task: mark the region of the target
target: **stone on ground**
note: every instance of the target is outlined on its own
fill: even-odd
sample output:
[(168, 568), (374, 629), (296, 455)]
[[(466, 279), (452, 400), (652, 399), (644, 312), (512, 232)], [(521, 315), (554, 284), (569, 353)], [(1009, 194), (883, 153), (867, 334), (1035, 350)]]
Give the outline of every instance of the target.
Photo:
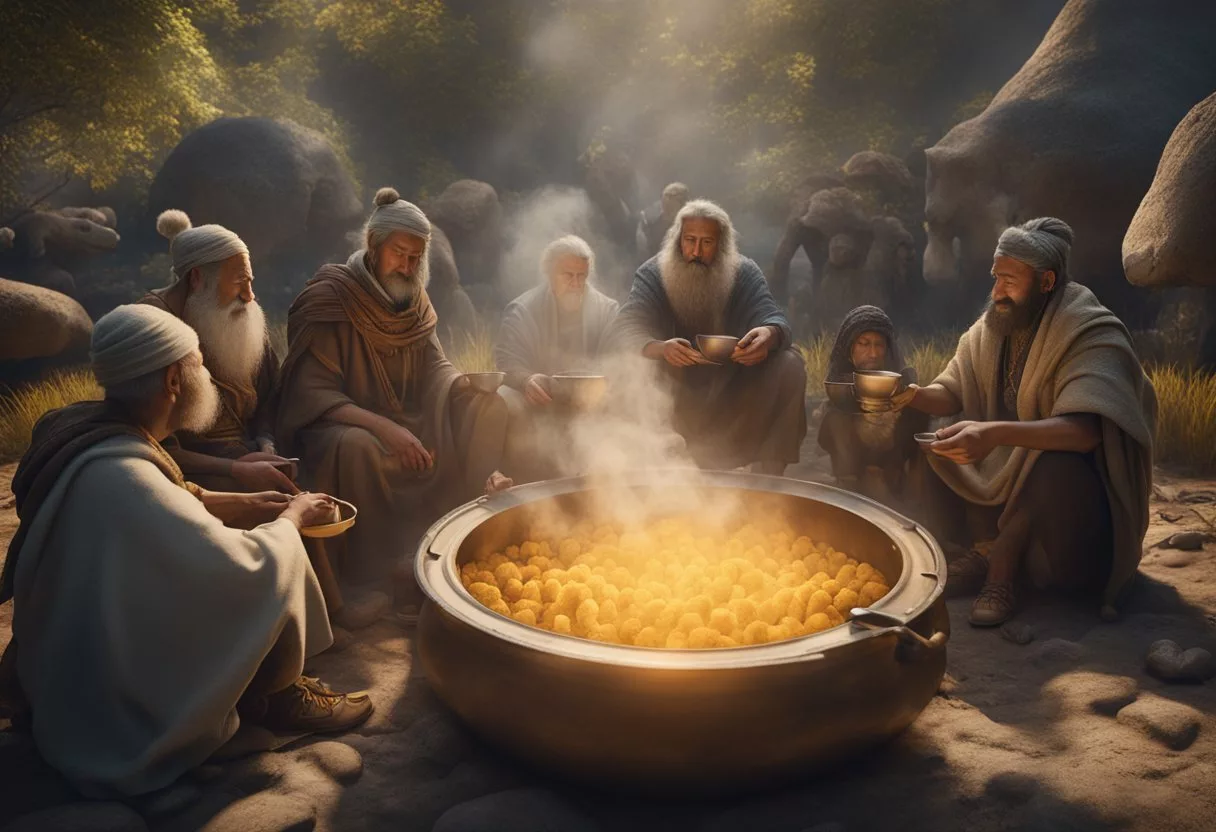
[(1152, 694), (1147, 694), (1118, 711), (1116, 718), (1119, 723), (1135, 728), (1174, 751), (1185, 750), (1194, 742), (1199, 733), (1202, 716), (1196, 709)]
[(1175, 641), (1163, 639), (1153, 643), (1150, 647), (1145, 660), (1146, 667), (1150, 674), (1167, 681), (1194, 682), (1202, 682), (1211, 676), (1214, 669), (1211, 653), (1203, 648), (1193, 648), (1184, 650)]
[(0, 360), (12, 361), (87, 352), (92, 332), (92, 321), (82, 306), (64, 294), (45, 288), (0, 278)]

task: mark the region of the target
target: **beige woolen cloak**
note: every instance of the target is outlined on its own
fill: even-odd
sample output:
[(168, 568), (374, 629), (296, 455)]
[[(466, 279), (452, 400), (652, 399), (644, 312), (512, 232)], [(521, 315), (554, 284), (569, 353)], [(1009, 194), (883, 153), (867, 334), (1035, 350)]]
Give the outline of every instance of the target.
[[(1017, 417), (1024, 422), (1071, 414), (1093, 414), (1102, 418), (1102, 443), (1095, 451), (1097, 465), (1106, 489), (1112, 514), (1114, 548), (1111, 571), (1102, 603), (1113, 606), (1137, 570), (1148, 525), (1152, 478), (1152, 448), (1157, 412), (1156, 394), (1134, 350), (1127, 328), (1085, 286), (1069, 282), (1049, 300), (1028, 355), (1018, 391)], [(962, 402), (961, 420), (997, 421), (1001, 397), (999, 371), (1003, 339), (980, 318), (961, 338), (955, 355), (936, 381)], [(1040, 451), (1000, 446), (977, 464), (961, 466), (931, 455), (931, 467), (959, 496), (978, 505), (1005, 505), (999, 524), (1003, 525)]]
[(69, 463), (29, 521), (14, 576), (14, 638), (19, 644), (16, 673), (32, 709), (34, 738), (43, 757), (89, 796), (132, 795), (159, 789), (208, 758), (234, 734), (240, 722), (234, 707), (244, 692), (265, 693), (286, 687), (301, 673), (305, 658), (323, 650), (333, 642), (321, 591), (295, 527), (284, 518), (246, 532), (227, 528), (192, 494), (172, 482), (158, 466), (155, 451), (145, 440), (119, 435), (90, 446)]
[[(289, 354), (283, 366), (276, 436), (284, 452), (300, 456), (311, 487), (355, 504), (360, 512), (355, 526), (343, 536), (324, 542), (338, 576), (358, 582), (386, 578), (392, 567), (412, 557), (412, 548), (426, 528), (450, 509), (480, 494), (488, 477), (500, 464), (506, 427), (506, 406), (500, 397), (456, 388), (461, 375), (446, 358), (435, 332), (437, 319), (425, 290), (420, 288), (406, 308), (398, 309), (368, 273), (357, 252), (345, 266), (327, 265), (311, 280), (291, 308), (288, 321)], [(349, 403), (407, 427), (436, 458), (434, 468), (420, 472), (409, 470), (398, 456), (390, 455), (369, 431), (329, 419), (329, 413)]]

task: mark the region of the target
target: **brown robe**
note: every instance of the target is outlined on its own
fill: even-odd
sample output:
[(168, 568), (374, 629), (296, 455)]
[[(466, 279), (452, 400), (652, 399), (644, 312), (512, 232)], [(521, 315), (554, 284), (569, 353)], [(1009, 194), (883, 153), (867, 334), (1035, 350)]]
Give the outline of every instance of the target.
[[(177, 448), (210, 456), (235, 459), (259, 450), (258, 439), (264, 437), (273, 437), (275, 396), (279, 381), (279, 362), (267, 336), (261, 362), (251, 385), (235, 385), (211, 377), (221, 399), (221, 411), (217, 422), (203, 434), (197, 434), (181, 431), (172, 436), (163, 444), (171, 452)], [(187, 295), (187, 281), (180, 280), (169, 287), (149, 292), (139, 301), (167, 311), (182, 319)], [(229, 477), (192, 473), (192, 479), (203, 488), (219, 491), (244, 491), (238, 482)]]
[[(462, 376), (446, 358), (436, 334), (437, 317), (424, 288), (398, 309), (367, 270), (360, 251), (344, 265), (324, 265), (291, 306), (288, 321), (289, 352), (282, 371), (283, 382), (276, 433), (284, 451), (299, 456), (311, 487), (355, 504), (360, 512), (355, 526), (344, 535), (325, 542), (335, 571), (347, 583), (387, 578), (395, 565), (412, 563), (413, 548), (427, 527), (453, 507), (478, 495), (500, 462), (506, 425), (506, 405), (499, 396), (482, 394), (456, 383)], [(435, 467), (418, 473), (407, 468), (399, 457), (388, 454), (371, 432), (330, 419), (328, 414), (347, 403), (381, 415), (409, 429), (435, 457)]]

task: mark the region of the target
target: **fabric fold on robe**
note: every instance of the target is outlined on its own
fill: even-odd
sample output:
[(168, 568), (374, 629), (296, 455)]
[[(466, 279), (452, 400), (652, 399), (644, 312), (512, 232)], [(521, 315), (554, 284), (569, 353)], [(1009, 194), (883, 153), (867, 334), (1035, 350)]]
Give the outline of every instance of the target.
[[(387, 578), (393, 567), (411, 557), (414, 540), (443, 513), (480, 493), (488, 476), (500, 464), (507, 411), (501, 397), (455, 387), (462, 374), (446, 359), (436, 334), (437, 315), (421, 286), (405, 308), (396, 308), (366, 268), (360, 251), (345, 264), (323, 266), (290, 308), (288, 323), (289, 352), (282, 369), (283, 380), (276, 432), (282, 452), (300, 456), (311, 487), (355, 504), (360, 518), (348, 533), (324, 543), (339, 578), (360, 582)], [(366, 430), (329, 419), (329, 414), (347, 403), (382, 416), (410, 430), (435, 457), (434, 467), (420, 472), (412, 471)]]
[(84, 449), (64, 468), (30, 520), (15, 573), (14, 639), (20, 643), (16, 671), (32, 709), (33, 735), (43, 757), (88, 796), (134, 795), (162, 788), (206, 759), (229, 739), (240, 724), (235, 704), (247, 689), (260, 694), (284, 688), (300, 675), (305, 658), (324, 650), (333, 641), (322, 596), (296, 528), (284, 518), (248, 531), (229, 529), (207, 512), (201, 502), (166, 476), (155, 448), (132, 436), (113, 436)]
[(778, 341), (764, 362), (752, 368), (733, 363), (675, 368), (662, 361), (657, 362), (660, 382), (674, 393), (673, 427), (686, 441), (691, 456), (701, 467), (734, 468), (754, 462), (797, 463), (807, 428), (805, 397), (806, 372), (804, 360), (792, 345), (790, 325), (774, 299), (762, 271), (751, 259), (740, 257), (736, 277), (723, 314), (723, 333), (700, 333), (692, 331), (679, 320), (665, 291), (657, 255), (638, 268), (628, 298), (617, 317), (609, 340), (613, 347), (637, 356), (650, 341), (683, 338), (695, 345), (696, 334), (719, 334), (741, 337), (758, 326), (775, 326), (779, 332)]
[[(1017, 420), (1032, 421), (1070, 414), (1092, 414), (1101, 418), (1102, 443), (1094, 452), (1111, 508), (1114, 548), (1111, 573), (1103, 594), (1103, 605), (1115, 606), (1137, 570), (1148, 525), (1152, 480), (1152, 448), (1157, 416), (1157, 396), (1132, 346), (1132, 339), (1124, 324), (1083, 285), (1069, 282), (1049, 300), (1025, 363), (1017, 399)], [(962, 402), (961, 420), (998, 421), (1001, 404), (1000, 375), (1002, 338), (980, 318), (960, 339), (956, 354), (936, 381)], [(970, 503), (1004, 507), (998, 526), (1004, 525), (1040, 452), (1024, 448), (1000, 447), (976, 464), (960, 466), (930, 455), (929, 463), (947, 485)]]

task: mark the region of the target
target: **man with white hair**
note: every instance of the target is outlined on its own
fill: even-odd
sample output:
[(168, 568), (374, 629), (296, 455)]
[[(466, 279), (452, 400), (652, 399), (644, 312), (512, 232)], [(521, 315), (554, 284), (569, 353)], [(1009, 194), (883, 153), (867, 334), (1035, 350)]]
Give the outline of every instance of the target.
[(329, 551), (330, 565), (344, 584), (382, 583), (394, 573), (412, 582), (412, 545), (429, 525), (450, 509), (482, 492), (501, 459), (506, 423), (506, 405), (498, 395), (478, 393), (447, 359), (436, 335), (437, 316), (425, 290), (430, 223), (418, 206), (400, 199), (395, 189), (381, 188), (364, 234), (366, 246), (352, 254), (345, 264), (323, 266), (293, 303), (288, 318), (288, 355), (285, 361), (276, 435), (283, 447), (300, 456), (314, 486), (358, 506), (359, 520)]
[(565, 414), (551, 397), (550, 376), (562, 371), (593, 371), (605, 347), (610, 329), (620, 305), (590, 285), (595, 276), (595, 256), (588, 243), (576, 235), (567, 235), (552, 241), (543, 251), (540, 260), (542, 283), (518, 297), (507, 306), (495, 348), (495, 364), (505, 375), (505, 387), (499, 391), (508, 405), (509, 417), (504, 467), (516, 482), (548, 478), (555, 473), (550, 456), (559, 444)]
[(1016, 610), (1019, 580), (1024, 576), (1038, 589), (1087, 590), (1101, 594), (1103, 618), (1116, 616), (1116, 604), (1136, 572), (1148, 519), (1157, 399), (1122, 322), (1100, 304), (1090, 290), (1069, 280), (1068, 257), (1073, 237), (1070, 226), (1047, 216), (1004, 230), (995, 249), (992, 271), (994, 282), (988, 309), (960, 339), (955, 356), (942, 374), (928, 387), (910, 386), (895, 402), (935, 416), (961, 419), (938, 432), (929, 461), (936, 476), (928, 479), (944, 536), (952, 533), (941, 518), (966, 517), (967, 554), (950, 562), (947, 588), (952, 594), (977, 593), (969, 619), (976, 626), (999, 625)]
[(272, 398), (278, 381), (278, 360), (270, 346), (264, 313), (252, 290), (253, 275), (248, 250), (238, 235), (214, 223), (193, 228), (186, 213), (171, 209), (159, 215), (156, 230), (170, 241), (174, 280), (170, 286), (150, 292), (140, 301), (165, 310), (188, 323), (198, 334), (204, 359), (222, 404), (216, 422), (203, 432), (182, 430), (165, 443), (168, 450), (190, 480), (209, 488), (226, 491), (257, 491), (271, 489), (296, 494), (289, 462), (276, 454), (273, 436)]
[[(33, 735), (42, 756), (88, 796), (135, 795), (162, 788), (218, 751), (245, 721), (285, 733), (346, 730), (365, 720), (373, 709), (366, 694), (344, 696), (301, 674), (305, 659), (328, 647), (332, 638), (321, 591), (301, 542), (299, 528), (327, 521), (333, 500), (321, 494), (214, 495), (190, 484), (159, 442), (178, 429), (205, 430), (218, 411), (218, 397), (202, 361), (195, 332), (173, 315), (146, 305), (126, 305), (100, 318), (92, 332), (92, 368), (106, 395), (104, 401), (77, 403), (41, 418), (12, 483), (20, 524), (10, 545), (0, 588), (0, 601), (14, 599), (13, 639), (0, 665), (6, 694), (22, 693)], [(263, 522), (248, 532), (227, 527), (209, 509), (226, 505), (228, 496), (261, 513)]]
[[(805, 404), (806, 369), (800, 354), (793, 348), (789, 324), (770, 293), (765, 277), (755, 262), (738, 253), (733, 224), (724, 209), (706, 200), (693, 200), (678, 211), (658, 254), (638, 268), (629, 297), (617, 317), (615, 336), (626, 350), (660, 363), (674, 391), (674, 429), (684, 438), (691, 456), (701, 467), (736, 468), (751, 464), (754, 471), (778, 475), (798, 460), (807, 428)], [(737, 346), (723, 366), (716, 365), (692, 345), (698, 334), (737, 336)]]

